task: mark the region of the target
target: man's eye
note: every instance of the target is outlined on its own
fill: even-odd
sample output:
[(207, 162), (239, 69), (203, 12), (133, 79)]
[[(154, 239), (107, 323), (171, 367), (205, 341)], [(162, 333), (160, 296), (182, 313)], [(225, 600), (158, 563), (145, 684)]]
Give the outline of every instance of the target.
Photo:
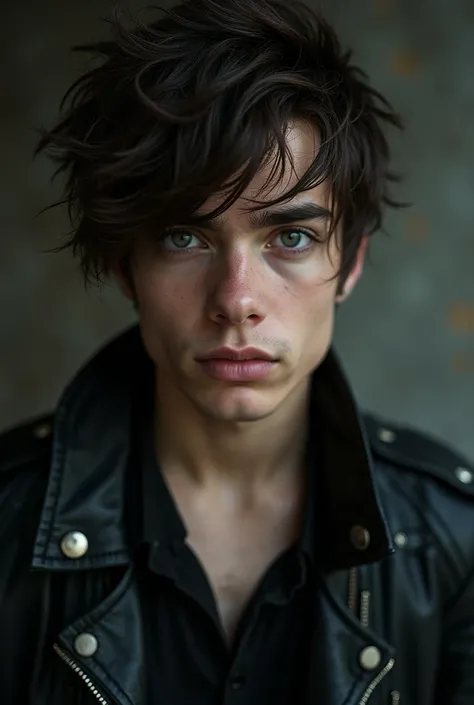
[(185, 231), (175, 231), (163, 234), (162, 242), (166, 248), (171, 250), (188, 249), (193, 248), (201, 244), (200, 240), (196, 236), (189, 232)]
[(281, 246), (287, 249), (306, 249), (310, 245), (314, 238), (304, 231), (295, 229), (280, 233), (275, 240), (280, 240)]

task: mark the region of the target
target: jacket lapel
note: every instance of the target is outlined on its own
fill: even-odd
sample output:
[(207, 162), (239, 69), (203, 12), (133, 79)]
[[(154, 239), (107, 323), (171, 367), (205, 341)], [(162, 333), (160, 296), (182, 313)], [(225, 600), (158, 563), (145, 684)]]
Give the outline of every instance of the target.
[(137, 589), (133, 574), (133, 568), (129, 567), (120, 583), (100, 604), (65, 628), (59, 635), (53, 647), (58, 657), (77, 679), (77, 686), (89, 690), (101, 705), (145, 705), (146, 701), (144, 670), (145, 660), (143, 650), (142, 625)]
[(336, 571), (321, 577), (314, 602), (314, 624), (313, 641), (311, 648), (313, 662), (308, 670), (304, 705), (313, 705), (317, 702), (323, 702), (327, 705), (365, 705), (383, 682), (384, 677), (390, 672), (394, 664), (394, 648), (369, 628), (364, 627), (347, 605), (347, 589), (349, 577), (348, 571)]

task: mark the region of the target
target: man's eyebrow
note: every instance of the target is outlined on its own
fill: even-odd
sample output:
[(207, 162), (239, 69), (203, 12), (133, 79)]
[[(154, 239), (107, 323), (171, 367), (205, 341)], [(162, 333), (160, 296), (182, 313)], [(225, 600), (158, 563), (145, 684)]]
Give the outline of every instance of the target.
[[(271, 209), (250, 212), (249, 219), (252, 229), (259, 229), (283, 225), (289, 225), (297, 221), (302, 221), (317, 220), (326, 221), (332, 218), (332, 212), (326, 208), (312, 201), (278, 206)], [(200, 224), (204, 227), (210, 230), (217, 231), (225, 228), (225, 221), (221, 216), (208, 221), (203, 222), (202, 216), (197, 215), (190, 218), (188, 224), (193, 225)]]
[(270, 210), (257, 211), (250, 214), (250, 221), (251, 227), (255, 229), (275, 226), (292, 224), (296, 221), (321, 220), (327, 220), (331, 218), (332, 214), (329, 210), (311, 201), (277, 207)]

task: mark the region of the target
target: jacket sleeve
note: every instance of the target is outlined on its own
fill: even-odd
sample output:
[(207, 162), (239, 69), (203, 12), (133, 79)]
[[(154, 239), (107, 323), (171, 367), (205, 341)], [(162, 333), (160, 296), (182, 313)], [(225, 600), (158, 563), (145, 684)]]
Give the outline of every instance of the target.
[(437, 680), (436, 705), (474, 705), (474, 570), (469, 577), (447, 610), (444, 616), (442, 646), (439, 664), (439, 671)]
[(30, 568), (34, 542), (47, 480), (48, 449), (43, 450), (29, 427), (24, 426), (0, 436), (0, 705), (25, 705), (30, 702), (30, 689), (38, 656), (41, 651), (41, 641), (44, 630), (43, 621), (43, 574)]

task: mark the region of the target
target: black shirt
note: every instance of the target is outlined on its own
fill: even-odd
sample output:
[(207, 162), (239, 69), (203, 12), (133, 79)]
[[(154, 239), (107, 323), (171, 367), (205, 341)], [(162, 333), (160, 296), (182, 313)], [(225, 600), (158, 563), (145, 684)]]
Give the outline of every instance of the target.
[(307, 498), (302, 530), (298, 543), (278, 557), (269, 567), (244, 612), (231, 647), (226, 642), (209, 582), (201, 563), (186, 542), (186, 528), (155, 459), (151, 413), (140, 435), (138, 462), (142, 477), (143, 511), (142, 539), (136, 562), (145, 637), (144, 647), (148, 698), (147, 703), (155, 705), (296, 705), (302, 701), (301, 687), (308, 668), (309, 642), (315, 627), (309, 613), (317, 589), (310, 577), (315, 556), (314, 465), (308, 460)]

